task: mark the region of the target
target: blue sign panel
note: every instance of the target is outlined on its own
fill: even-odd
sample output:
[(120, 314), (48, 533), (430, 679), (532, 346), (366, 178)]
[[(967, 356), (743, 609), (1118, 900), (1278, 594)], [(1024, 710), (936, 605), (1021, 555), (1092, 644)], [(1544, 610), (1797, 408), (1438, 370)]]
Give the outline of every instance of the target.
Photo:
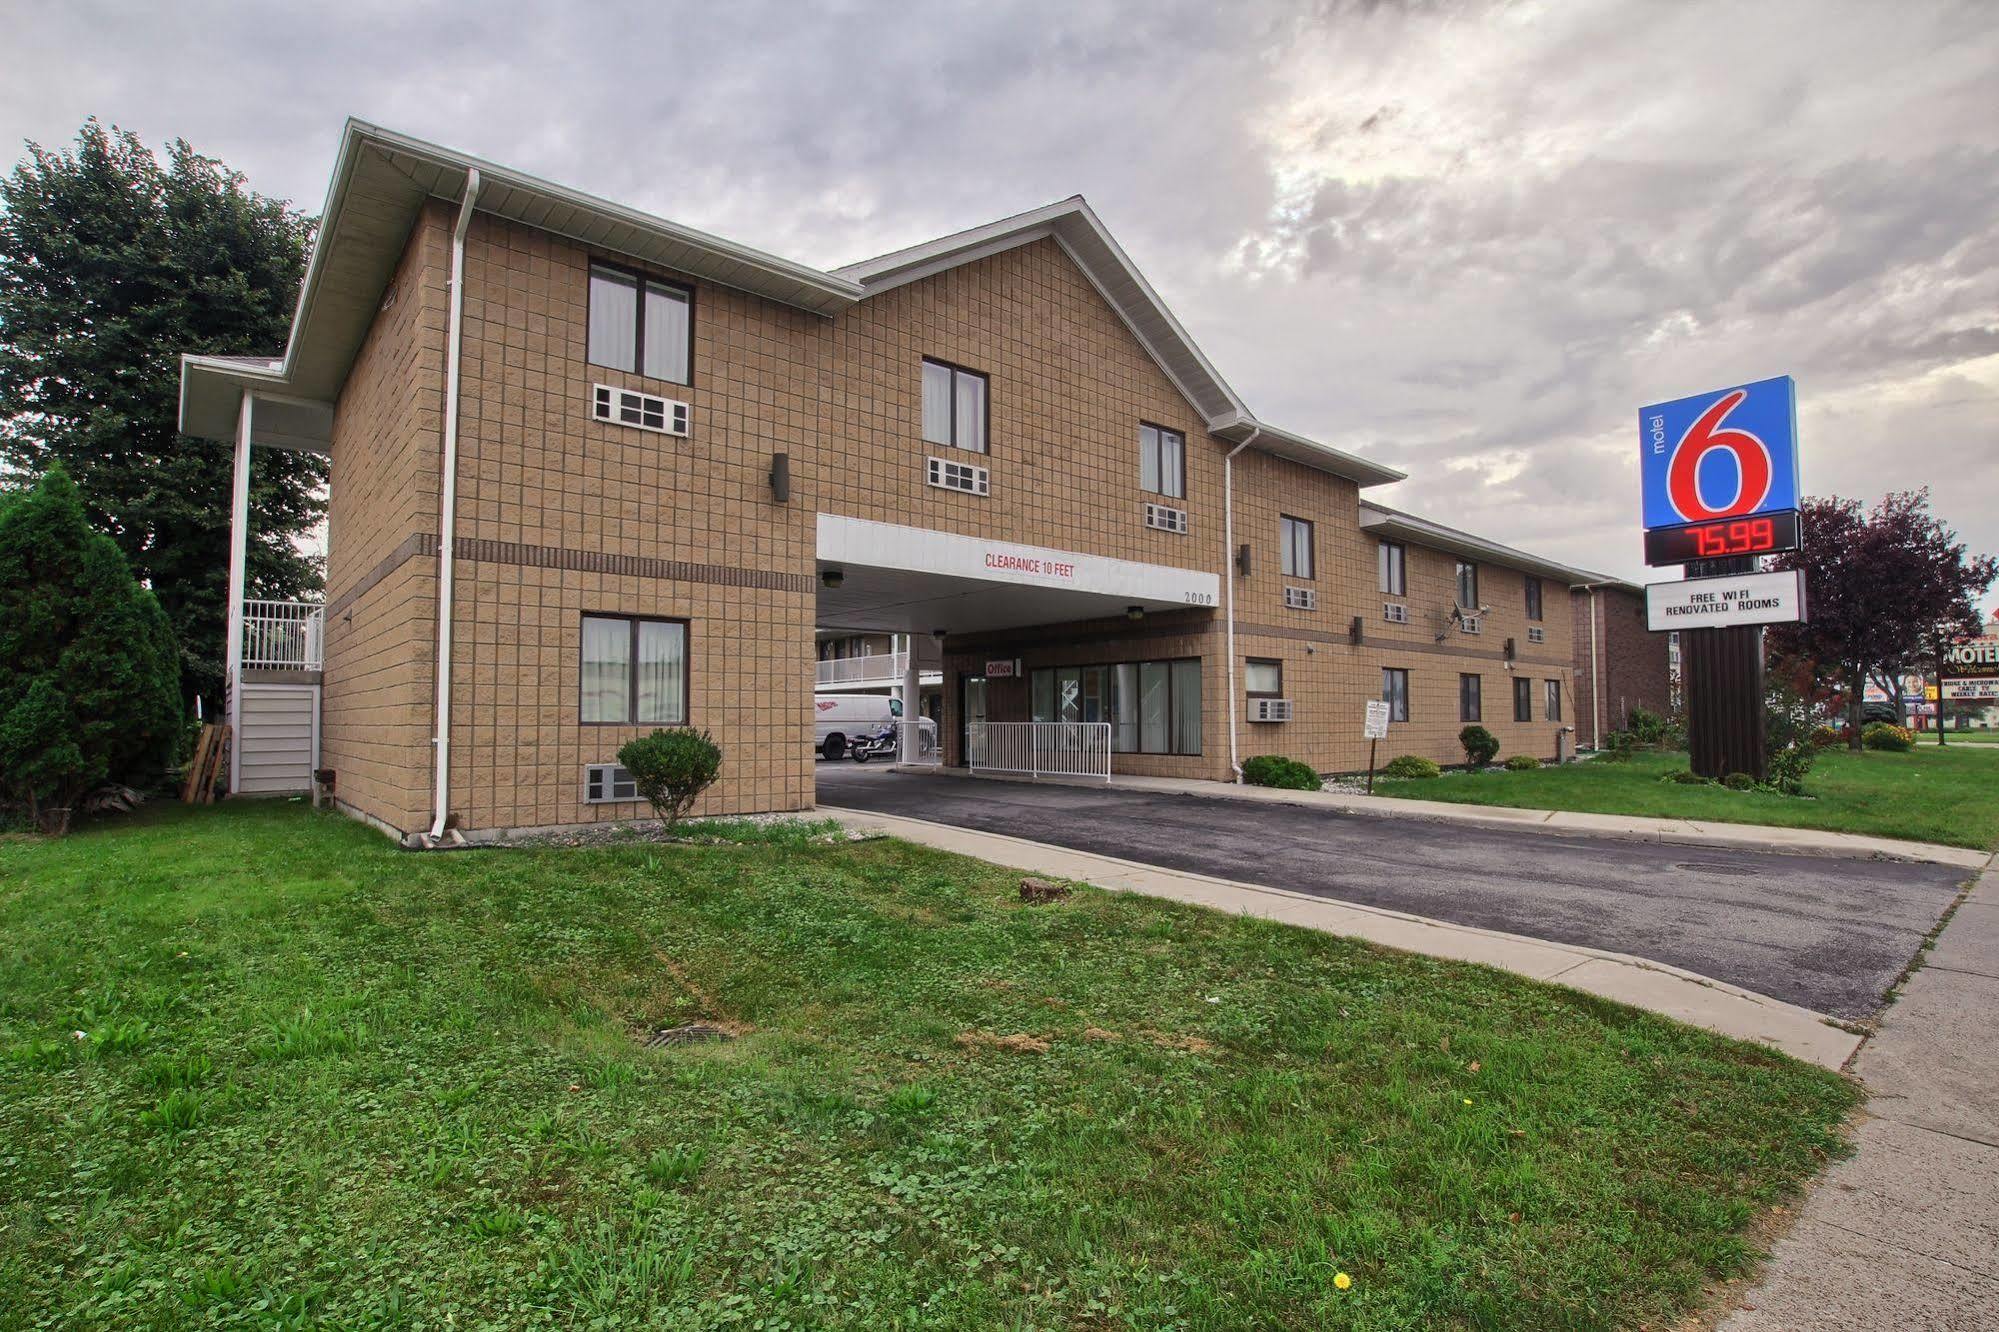
[(1794, 382), (1787, 375), (1643, 408), (1639, 415), (1644, 528), (1651, 529), (1739, 518), (1798, 508), (1800, 496)]

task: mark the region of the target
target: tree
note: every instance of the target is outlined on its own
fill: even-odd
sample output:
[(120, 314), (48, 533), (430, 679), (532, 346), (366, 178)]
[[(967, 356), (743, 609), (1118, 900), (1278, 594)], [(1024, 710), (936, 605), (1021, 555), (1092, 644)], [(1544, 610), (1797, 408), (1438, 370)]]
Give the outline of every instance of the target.
[(630, 773), (640, 796), (647, 800), (670, 833), (702, 792), (717, 779), (723, 755), (708, 732), (682, 728), (655, 730), (622, 746), (617, 755), (619, 763)]
[[(31, 143), (27, 157), (0, 184), (0, 468), (31, 477), (60, 462), (74, 481), (90, 523), (113, 537), (135, 573), (154, 590), (178, 635), (185, 692), (216, 694), (221, 687), (226, 608), (232, 459), (230, 446), (177, 434), (180, 353), (280, 353), (285, 342), (313, 223), (284, 204), (248, 192), (242, 177), (176, 139), (162, 161), (131, 134), (90, 121), (82, 127), (73, 152), (53, 153)], [(325, 462), (309, 454), (268, 451), (259, 453), (252, 481), (248, 595), (289, 599), (321, 586), (318, 564), (293, 544), (324, 515)]]
[(1850, 748), (1860, 748), (1862, 699), (1869, 675), (1893, 679), (1922, 664), (1935, 664), (1952, 638), (1978, 631), (1977, 598), (1991, 585), (1999, 568), (1990, 556), (1972, 556), (1953, 531), (1929, 511), (1928, 489), (1887, 494), (1869, 513), (1857, 501), (1836, 497), (1807, 499), (1802, 507), (1805, 548), (1774, 557), (1773, 567), (1805, 572), (1808, 622), (1771, 630), (1771, 647), (1779, 656), (1813, 663), (1818, 684), (1836, 678), (1844, 687)]
[(24, 809), (44, 832), (62, 833), (78, 800), (107, 781), (141, 785), (159, 775), (172, 756), (182, 715), (179, 656), (166, 616), (154, 595), (137, 584), (116, 542), (90, 528), (77, 488), (58, 464), (32, 490), (0, 499), (0, 797)]

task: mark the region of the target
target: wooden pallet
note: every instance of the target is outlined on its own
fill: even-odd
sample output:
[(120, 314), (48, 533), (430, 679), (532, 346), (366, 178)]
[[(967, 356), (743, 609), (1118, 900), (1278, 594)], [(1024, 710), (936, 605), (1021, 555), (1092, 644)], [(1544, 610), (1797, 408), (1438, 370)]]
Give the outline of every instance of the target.
[(227, 723), (209, 723), (201, 728), (188, 767), (181, 795), (184, 804), (213, 804), (215, 788), (222, 775), (230, 740), (230, 728)]

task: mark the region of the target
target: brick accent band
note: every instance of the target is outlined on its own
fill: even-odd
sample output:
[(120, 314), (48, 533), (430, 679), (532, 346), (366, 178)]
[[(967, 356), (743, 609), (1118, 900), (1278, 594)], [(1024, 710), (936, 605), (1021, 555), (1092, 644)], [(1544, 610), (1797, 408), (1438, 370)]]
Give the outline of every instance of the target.
[(434, 533), (410, 534), (391, 552), (366, 573), (357, 583), (328, 604), (326, 615), (328, 620), (334, 620), (408, 560), (421, 555), (436, 555), (439, 540)]
[(470, 562), (493, 563), (758, 589), (809, 595), (816, 591), (816, 579), (808, 574), (749, 569), (701, 563), (459, 537), (456, 543), (457, 558)]

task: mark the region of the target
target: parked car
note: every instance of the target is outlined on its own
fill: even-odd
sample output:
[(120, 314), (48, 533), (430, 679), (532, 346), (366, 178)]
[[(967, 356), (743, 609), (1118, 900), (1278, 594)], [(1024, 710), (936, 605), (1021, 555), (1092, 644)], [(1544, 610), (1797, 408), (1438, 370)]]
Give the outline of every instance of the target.
[[(887, 724), (902, 719), (902, 706), (899, 698), (883, 694), (820, 694), (815, 697), (815, 749), (824, 758), (837, 760), (846, 756), (850, 743), (859, 738), (876, 734)], [(926, 754), (935, 752), (936, 740), (935, 724), (928, 718), (919, 718), (919, 750)]]

